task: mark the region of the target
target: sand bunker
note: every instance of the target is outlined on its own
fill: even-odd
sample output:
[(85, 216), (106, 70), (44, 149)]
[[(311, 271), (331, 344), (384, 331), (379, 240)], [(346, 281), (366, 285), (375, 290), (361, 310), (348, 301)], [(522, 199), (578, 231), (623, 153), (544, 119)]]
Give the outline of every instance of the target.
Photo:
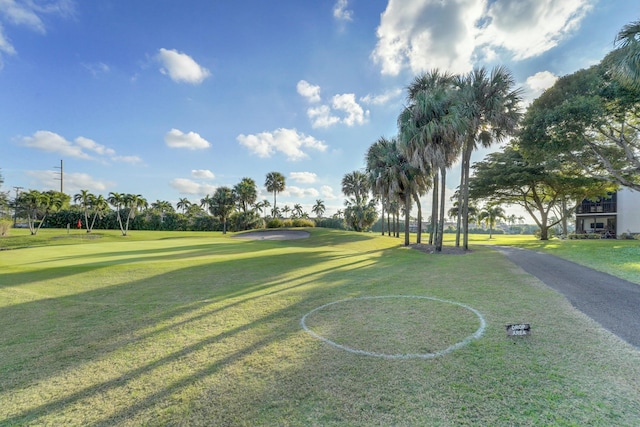
[(235, 238), (247, 239), (256, 240), (290, 240), (307, 238), (311, 235), (309, 232), (300, 230), (268, 230), (264, 231), (257, 231), (238, 234), (233, 236)]

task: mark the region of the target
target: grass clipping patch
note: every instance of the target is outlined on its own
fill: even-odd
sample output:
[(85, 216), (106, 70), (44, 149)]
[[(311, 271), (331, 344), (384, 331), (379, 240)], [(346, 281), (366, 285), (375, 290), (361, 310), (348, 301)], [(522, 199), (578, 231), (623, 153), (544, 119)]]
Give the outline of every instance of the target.
[(484, 328), (484, 321), (477, 311), (460, 304), (429, 297), (409, 296), (381, 296), (356, 298), (333, 302), (317, 308), (303, 317), (302, 325), (308, 332), (330, 344), (347, 351), (372, 356), (398, 358), (421, 357), (435, 357), (450, 351), (481, 335)]

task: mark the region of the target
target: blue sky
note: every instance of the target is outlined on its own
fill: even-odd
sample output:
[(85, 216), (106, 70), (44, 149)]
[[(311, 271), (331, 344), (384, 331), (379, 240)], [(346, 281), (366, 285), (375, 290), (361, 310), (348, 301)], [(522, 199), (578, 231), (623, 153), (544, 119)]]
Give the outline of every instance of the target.
[[(599, 62), (613, 47), (613, 39), (622, 26), (640, 17), (640, 5), (621, 0), (401, 0), (322, 0), (236, 1), (112, 0), (90, 1), (58, 0), (0, 0), (0, 172), (6, 181), (0, 190), (14, 192), (13, 186), (40, 190), (59, 189), (59, 160), (64, 160), (64, 191), (72, 196), (82, 189), (107, 196), (109, 192), (142, 194), (149, 202), (184, 198), (196, 202), (219, 186), (232, 186), (245, 177), (253, 178), (261, 190), (260, 198), (272, 199), (263, 186), (266, 173), (279, 170), (286, 178), (287, 190), (278, 197), (278, 205), (299, 203), (309, 212), (316, 199), (323, 199), (329, 214), (344, 206), (339, 184), (345, 173), (364, 167), (365, 150), (380, 137), (396, 136), (396, 119), (405, 101), (405, 88), (417, 73), (435, 68), (463, 74), (475, 66), (507, 65), (530, 101), (558, 77)], [(459, 167), (449, 172), (451, 190), (457, 185)], [(480, 161), (486, 152), (474, 155)]]

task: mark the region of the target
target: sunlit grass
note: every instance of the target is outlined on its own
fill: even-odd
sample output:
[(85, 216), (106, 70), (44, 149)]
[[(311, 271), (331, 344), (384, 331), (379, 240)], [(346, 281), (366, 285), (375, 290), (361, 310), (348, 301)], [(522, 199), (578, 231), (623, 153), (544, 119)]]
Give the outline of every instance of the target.
[[(474, 238), (472, 253), (458, 256), (430, 255), (401, 247), (401, 239), (318, 229), (308, 239), (292, 241), (245, 241), (215, 233), (172, 233), (132, 232), (126, 239), (113, 232), (93, 240), (52, 239), (67, 230), (46, 230), (39, 245), (25, 244), (32, 235), (0, 255), (0, 425), (500, 425), (633, 425), (640, 417), (640, 354), (571, 307), (563, 298), (511, 265), (502, 255), (481, 246)], [(484, 336), (464, 347), (434, 360), (391, 360), (349, 353), (316, 339), (303, 330), (300, 322), (303, 315), (330, 302), (359, 297), (389, 295), (427, 296), (462, 303), (477, 309), (488, 322)], [(414, 352), (439, 350), (475, 331), (478, 319), (466, 310), (429, 300), (363, 299), (319, 311), (308, 322), (335, 341), (373, 352)], [(524, 339), (506, 338), (505, 323), (531, 322), (534, 335)]]

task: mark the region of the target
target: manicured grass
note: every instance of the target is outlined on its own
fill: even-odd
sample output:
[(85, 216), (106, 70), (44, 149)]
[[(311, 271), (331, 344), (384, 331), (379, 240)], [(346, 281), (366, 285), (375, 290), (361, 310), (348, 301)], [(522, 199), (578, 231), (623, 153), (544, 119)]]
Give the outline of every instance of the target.
[[(314, 228), (309, 239), (290, 241), (244, 241), (214, 233), (172, 233), (132, 232), (125, 239), (109, 231), (94, 239), (54, 237), (67, 231), (46, 230), (39, 244), (16, 243), (0, 254), (0, 404), (0, 425), (453, 425), (635, 425), (640, 417), (640, 353), (573, 309), (565, 299), (510, 264), (503, 256), (474, 242), (473, 252), (463, 255), (431, 255), (401, 247), (398, 239)], [(481, 313), (487, 324), (483, 337), (435, 359), (387, 359), (346, 352), (317, 339), (301, 329), (302, 316), (330, 302), (359, 297), (392, 295), (426, 296), (466, 304)], [(309, 316), (309, 326), (330, 340), (372, 352), (431, 352), (459, 341), (476, 330), (479, 319), (460, 307), (426, 299), (385, 298), (355, 300), (329, 306)], [(534, 334), (527, 338), (506, 338), (505, 323), (531, 322)]]

